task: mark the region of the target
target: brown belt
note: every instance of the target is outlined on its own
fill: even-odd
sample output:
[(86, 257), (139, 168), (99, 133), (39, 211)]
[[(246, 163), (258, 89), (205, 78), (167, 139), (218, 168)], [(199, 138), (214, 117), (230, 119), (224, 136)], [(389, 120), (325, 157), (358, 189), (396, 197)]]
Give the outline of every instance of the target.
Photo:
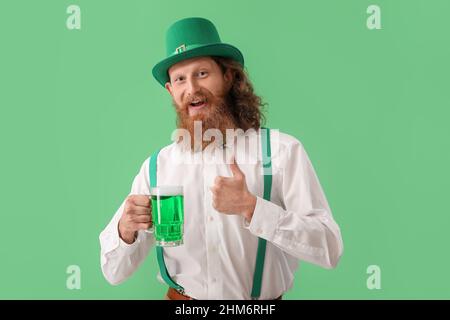
[[(175, 289), (171, 287), (169, 287), (167, 294), (168, 299), (173, 300), (197, 300), (187, 295), (183, 294), (179, 292)], [(280, 300), (282, 299), (282, 295), (281, 294), (278, 298), (274, 299), (268, 299), (271, 300)]]

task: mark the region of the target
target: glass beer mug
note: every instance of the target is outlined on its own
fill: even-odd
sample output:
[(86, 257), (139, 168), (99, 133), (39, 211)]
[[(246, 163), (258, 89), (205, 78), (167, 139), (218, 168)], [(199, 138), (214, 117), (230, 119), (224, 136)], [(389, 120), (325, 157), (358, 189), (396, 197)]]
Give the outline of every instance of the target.
[(146, 231), (150, 233), (154, 233), (156, 241), (156, 245), (166, 247), (178, 246), (183, 244), (184, 207), (183, 186), (159, 186), (157, 187), (151, 188), (150, 193), (152, 208), (152, 219), (153, 225)]

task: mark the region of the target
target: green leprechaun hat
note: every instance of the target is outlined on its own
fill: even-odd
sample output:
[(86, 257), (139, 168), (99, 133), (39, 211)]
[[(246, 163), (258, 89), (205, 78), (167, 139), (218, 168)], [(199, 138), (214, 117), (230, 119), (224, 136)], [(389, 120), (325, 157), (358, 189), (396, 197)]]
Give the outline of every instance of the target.
[(216, 28), (212, 22), (206, 19), (197, 17), (192, 17), (177, 21), (168, 28), (166, 35), (166, 58), (155, 65), (151, 71), (156, 80), (163, 86), (169, 81), (168, 70), (171, 66), (181, 61), (191, 58), (202, 56), (218, 56), (230, 58), (238, 62), (244, 67), (244, 59), (240, 50), (230, 44), (222, 43), (220, 37)]

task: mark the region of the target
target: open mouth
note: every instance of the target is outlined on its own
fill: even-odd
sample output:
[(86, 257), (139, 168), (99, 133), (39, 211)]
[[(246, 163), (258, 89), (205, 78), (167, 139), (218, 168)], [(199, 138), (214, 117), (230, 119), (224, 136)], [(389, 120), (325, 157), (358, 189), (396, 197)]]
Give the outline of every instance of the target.
[(193, 108), (197, 109), (205, 106), (206, 104), (206, 99), (201, 99), (203, 100), (196, 100), (192, 101), (189, 105), (192, 109)]

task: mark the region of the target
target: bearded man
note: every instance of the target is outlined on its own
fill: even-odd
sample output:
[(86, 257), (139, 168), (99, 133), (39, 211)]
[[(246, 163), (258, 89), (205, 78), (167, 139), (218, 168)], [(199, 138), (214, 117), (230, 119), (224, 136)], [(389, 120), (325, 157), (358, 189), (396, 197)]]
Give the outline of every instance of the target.
[[(177, 129), (185, 133), (144, 161), (132, 184), (130, 192), (100, 236), (102, 273), (111, 284), (120, 284), (134, 273), (153, 247), (157, 249), (159, 269), (157, 279), (169, 286), (165, 298), (170, 300), (209, 299), (278, 299), (293, 286), (295, 273), (301, 260), (326, 268), (335, 268), (344, 250), (339, 226), (335, 221), (315, 171), (301, 142), (291, 135), (263, 127), (262, 100), (255, 93), (244, 67), (244, 59), (240, 50), (231, 45), (221, 42), (217, 29), (211, 21), (203, 18), (186, 18), (171, 24), (166, 35), (167, 57), (153, 67), (153, 77), (169, 92), (177, 114)], [(147, 232), (154, 222), (154, 212), (149, 197), (151, 186), (182, 186), (184, 199), (184, 228), (183, 241), (176, 246), (163, 248), (157, 244), (154, 232)], [(198, 161), (185, 161), (187, 155), (196, 155)], [(205, 162), (205, 157), (213, 154), (215, 161)], [(152, 162), (157, 170), (153, 172)]]

